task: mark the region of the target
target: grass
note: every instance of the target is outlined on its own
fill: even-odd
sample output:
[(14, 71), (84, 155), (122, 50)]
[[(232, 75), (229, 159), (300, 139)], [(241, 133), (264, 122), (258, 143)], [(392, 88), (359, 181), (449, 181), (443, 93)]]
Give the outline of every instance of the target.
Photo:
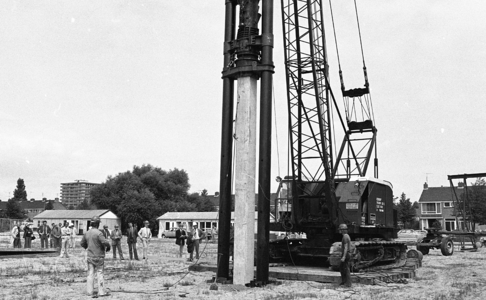
[[(215, 274), (211, 272), (191, 272), (186, 274), (189, 263), (177, 258), (177, 250), (171, 239), (163, 241), (155, 240), (149, 249), (149, 261), (113, 261), (109, 252), (105, 265), (105, 281), (107, 286), (113, 293), (113, 299), (228, 299), (234, 300), (259, 299), (269, 300), (310, 299), (340, 300), (345, 299), (401, 300), (406, 299), (455, 299), (464, 300), (485, 298), (486, 290), (482, 283), (486, 280), (486, 275), (483, 271), (486, 266), (485, 256), (486, 248), (481, 248), (480, 252), (456, 252), (453, 256), (447, 257), (440, 255), (440, 251), (433, 251), (423, 259), (423, 267), (417, 271), (417, 278), (408, 280), (408, 284), (388, 283), (383, 286), (355, 285), (349, 290), (339, 289), (333, 284), (310, 282), (278, 280), (276, 284), (272, 284), (259, 288), (232, 289), (230, 285), (220, 285), (218, 290), (208, 290), (212, 281), (208, 282)], [(77, 248), (68, 260), (55, 257), (0, 260), (0, 299), (85, 299), (81, 296), (85, 290), (87, 267), (82, 249)], [(210, 256), (216, 253), (217, 244), (209, 244), (207, 249)], [(186, 275), (177, 285), (172, 285)]]

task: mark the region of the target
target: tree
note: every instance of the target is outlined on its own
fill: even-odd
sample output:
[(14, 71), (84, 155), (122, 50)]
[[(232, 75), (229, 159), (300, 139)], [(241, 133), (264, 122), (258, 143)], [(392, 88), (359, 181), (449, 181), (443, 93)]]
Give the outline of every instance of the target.
[(54, 209), (53, 204), (51, 201), (48, 201), (45, 206), (45, 210), (52, 210)]
[(88, 202), (86, 199), (82, 201), (76, 208), (76, 210), (90, 210), (94, 209), (94, 207), (88, 203)]
[(26, 215), (24, 211), (21, 208), (20, 203), (14, 198), (12, 198), (8, 200), (6, 207), (6, 214), (8, 218), (15, 219), (24, 219)]
[[(150, 165), (134, 166), (132, 171), (127, 171), (114, 176), (109, 176), (105, 182), (93, 188), (90, 193), (93, 204), (102, 209), (109, 209), (122, 219), (122, 225), (131, 222), (141, 226), (143, 221), (155, 222), (156, 218), (168, 211), (197, 211), (197, 205), (188, 200), (189, 180), (187, 173), (183, 170), (175, 169), (167, 171)], [(151, 228), (156, 228), (158, 224), (153, 223)]]
[(69, 205), (68, 210), (74, 210), (75, 209), (74, 205), (70, 204), (72, 205)]
[(413, 224), (415, 219), (416, 213), (415, 209), (411, 202), (409, 198), (406, 198), (406, 194), (402, 192), (399, 202), (396, 206), (396, 207), (398, 211), (398, 219), (404, 224), (404, 228), (408, 228), (412, 227)]
[(471, 230), (474, 231), (476, 223), (480, 224), (486, 224), (486, 181), (482, 178), (478, 178), (475, 183), (472, 184), (472, 186), (467, 188), (467, 194), (465, 189), (461, 195), (458, 208), (459, 212), (459, 216), (462, 216), (463, 204), (465, 201), (466, 211), (466, 220), (471, 222)]
[(23, 179), (19, 178), (17, 181), (17, 185), (15, 191), (14, 189), (13, 198), (18, 201), (27, 200), (27, 193), (25, 189), (26, 187)]

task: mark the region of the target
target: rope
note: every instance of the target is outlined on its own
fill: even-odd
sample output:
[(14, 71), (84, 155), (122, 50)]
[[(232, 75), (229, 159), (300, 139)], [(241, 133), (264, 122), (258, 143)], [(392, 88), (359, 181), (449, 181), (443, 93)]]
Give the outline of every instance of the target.
[(354, 0), (355, 9), (357, 24), (359, 37), (361, 50), (362, 57), (363, 63), (363, 67), (365, 71), (365, 76), (366, 74), (366, 68), (364, 54), (362, 40), (360, 26), (358, 14), (357, 3), (356, 5), (356, 0)]

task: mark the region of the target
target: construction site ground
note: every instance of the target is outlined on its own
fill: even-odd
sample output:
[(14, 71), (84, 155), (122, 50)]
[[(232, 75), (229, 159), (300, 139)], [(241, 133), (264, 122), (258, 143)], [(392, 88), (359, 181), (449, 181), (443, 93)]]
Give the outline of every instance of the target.
[[(230, 284), (214, 284), (212, 280), (216, 272), (210, 270), (200, 271), (191, 271), (195, 264), (208, 266), (215, 263), (217, 255), (217, 243), (201, 244), (202, 258), (197, 262), (187, 262), (187, 252), (184, 258), (177, 258), (177, 246), (172, 239), (154, 239), (150, 245), (148, 261), (129, 262), (126, 241), (122, 241), (125, 261), (113, 260), (111, 251), (107, 256), (105, 271), (105, 284), (112, 294), (105, 299), (230, 299), (261, 299), (265, 300), (278, 299), (431, 299), (486, 299), (486, 271), (486, 248), (481, 248), (476, 252), (461, 252), (457, 250), (452, 256), (442, 256), (439, 250), (431, 250), (429, 255), (424, 256), (421, 267), (413, 270), (413, 276), (406, 278), (387, 275), (365, 282), (361, 280), (371, 274), (353, 274), (354, 285), (350, 288), (340, 288), (335, 280), (339, 280), (339, 273), (326, 270), (298, 267), (291, 272), (295, 278), (281, 279), (273, 277), (272, 283), (264, 287), (254, 288)], [(0, 299), (91, 299), (85, 295), (86, 281), (86, 271), (85, 252), (79, 246), (79, 241), (69, 259), (49, 256), (24, 256), (4, 258), (0, 259)], [(324, 275), (333, 278), (333, 282), (323, 282), (319, 277)], [(6, 246), (6, 237), (0, 237), (0, 246)], [(274, 266), (272, 270), (291, 269), (290, 267)], [(38, 240), (34, 240), (34, 247), (38, 247)]]

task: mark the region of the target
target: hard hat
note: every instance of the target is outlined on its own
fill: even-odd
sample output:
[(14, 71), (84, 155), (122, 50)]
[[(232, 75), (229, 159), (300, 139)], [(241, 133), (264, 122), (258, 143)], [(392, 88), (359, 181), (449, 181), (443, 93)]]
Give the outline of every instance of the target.
[(100, 217), (99, 216), (95, 216), (91, 218), (91, 223), (98, 223), (99, 225), (100, 221)]
[(340, 224), (339, 226), (339, 230), (347, 230), (348, 229), (346, 224)]
[(144, 224), (149, 224), (149, 221), (146, 220), (145, 222), (144, 220)]
[(74, 224), (73, 223), (69, 223), (69, 227), (74, 227)]

